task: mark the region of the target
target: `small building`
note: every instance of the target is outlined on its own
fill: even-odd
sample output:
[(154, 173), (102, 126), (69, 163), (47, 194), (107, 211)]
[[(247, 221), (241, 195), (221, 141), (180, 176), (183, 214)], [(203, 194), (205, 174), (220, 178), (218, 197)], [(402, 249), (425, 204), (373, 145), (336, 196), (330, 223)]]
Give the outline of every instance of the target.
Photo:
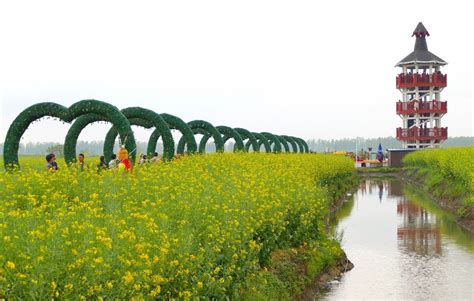
[(414, 148), (409, 148), (407, 149), (388, 149), (388, 166), (393, 167), (399, 167), (403, 166), (403, 162), (402, 161), (403, 157), (409, 153), (418, 150)]

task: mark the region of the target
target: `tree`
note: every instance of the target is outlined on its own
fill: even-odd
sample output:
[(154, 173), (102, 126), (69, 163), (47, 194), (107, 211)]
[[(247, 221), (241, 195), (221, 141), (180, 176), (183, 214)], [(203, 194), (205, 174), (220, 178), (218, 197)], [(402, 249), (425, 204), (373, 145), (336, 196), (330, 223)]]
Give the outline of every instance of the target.
[(64, 152), (64, 145), (62, 144), (56, 144), (58, 145), (51, 146), (47, 148), (47, 153), (53, 153), (57, 156), (63, 156)]

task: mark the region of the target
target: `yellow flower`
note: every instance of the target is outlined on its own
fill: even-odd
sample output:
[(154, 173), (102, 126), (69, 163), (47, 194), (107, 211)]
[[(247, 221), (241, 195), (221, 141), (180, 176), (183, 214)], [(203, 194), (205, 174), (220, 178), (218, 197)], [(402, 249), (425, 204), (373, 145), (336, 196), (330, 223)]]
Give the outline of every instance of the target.
[(16, 267), (14, 263), (10, 261), (7, 261), (6, 266), (8, 269), (15, 269)]
[(149, 296), (154, 297), (158, 296), (159, 295), (161, 291), (161, 287), (159, 285), (155, 287), (149, 294)]
[(174, 267), (179, 265), (179, 261), (178, 260), (174, 260), (170, 262), (170, 264), (173, 268)]
[(134, 281), (134, 277), (132, 273), (129, 271), (127, 271), (127, 272), (122, 278), (125, 284), (129, 284)]

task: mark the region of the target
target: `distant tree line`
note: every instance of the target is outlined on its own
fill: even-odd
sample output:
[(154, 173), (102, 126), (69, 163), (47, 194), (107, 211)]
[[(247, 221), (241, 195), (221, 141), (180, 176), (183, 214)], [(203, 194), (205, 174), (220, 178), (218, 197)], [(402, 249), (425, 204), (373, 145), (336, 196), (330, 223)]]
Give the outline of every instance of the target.
[[(360, 137), (355, 138), (333, 139), (330, 140), (318, 139), (311, 139), (307, 142), (311, 150), (317, 152), (349, 151), (359, 151), (362, 149), (366, 151), (368, 147), (372, 147), (373, 151), (377, 150), (379, 143), (381, 144), (383, 149), (395, 149), (403, 147), (401, 143), (393, 137), (368, 138)], [(448, 140), (441, 144), (441, 147), (462, 146), (474, 146), (474, 137), (461, 136), (457, 137), (450, 137)]]
[[(361, 149), (366, 150), (371, 146), (374, 152), (380, 143), (384, 150), (388, 148), (402, 148), (401, 143), (393, 137), (367, 138), (360, 137), (355, 138), (333, 139), (330, 140), (318, 139), (311, 139), (307, 141), (309, 146), (312, 151), (317, 152), (348, 151), (360, 151)], [(56, 142), (38, 142), (34, 143), (30, 142), (20, 144), (19, 155), (44, 155), (48, 153), (53, 152), (59, 156), (62, 156), (63, 145)], [(102, 155), (103, 151), (103, 141), (78, 141), (77, 148), (77, 153), (84, 153), (90, 156), (95, 156)], [(442, 147), (461, 146), (474, 146), (474, 137), (467, 137), (462, 136), (458, 137), (451, 137), (441, 145)], [(137, 154), (146, 154), (147, 146), (147, 142), (137, 142)], [(213, 142), (208, 142), (206, 148), (206, 152), (214, 152), (215, 148)], [(225, 145), (225, 151), (232, 151), (234, 143), (230, 142)], [(163, 148), (160, 142), (157, 146), (157, 151), (162, 155)], [(3, 155), (3, 143), (0, 143), (0, 155)], [(118, 143), (116, 143), (115, 150), (118, 150)]]

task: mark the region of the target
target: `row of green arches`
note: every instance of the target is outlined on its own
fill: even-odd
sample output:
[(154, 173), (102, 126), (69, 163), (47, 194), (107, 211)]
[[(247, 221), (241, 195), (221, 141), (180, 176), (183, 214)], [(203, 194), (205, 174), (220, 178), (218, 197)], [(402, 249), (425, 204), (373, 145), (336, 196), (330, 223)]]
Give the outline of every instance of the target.
[[(178, 117), (168, 114), (159, 114), (151, 110), (139, 107), (131, 107), (120, 110), (111, 104), (96, 100), (83, 100), (73, 104), (68, 108), (58, 104), (49, 102), (32, 105), (20, 113), (12, 123), (7, 133), (4, 145), (4, 164), (6, 169), (19, 166), (18, 151), (21, 137), (32, 122), (45, 116), (54, 117), (72, 124), (66, 136), (64, 146), (64, 154), (66, 163), (73, 163), (76, 158), (76, 145), (80, 134), (85, 127), (92, 123), (100, 121), (110, 122), (113, 126), (106, 135), (104, 143), (104, 156), (109, 160), (113, 153), (113, 149), (117, 135), (130, 152), (132, 163), (136, 159), (136, 143), (131, 126), (135, 125), (149, 129), (154, 128), (147, 145), (147, 153), (152, 154), (155, 150), (160, 136), (163, 142), (163, 160), (171, 160), (175, 154), (192, 153), (204, 153), (206, 145), (209, 139), (213, 139), (217, 152), (223, 152), (225, 143), (230, 139), (235, 139), (234, 151), (259, 151), (263, 145), (265, 152), (294, 152), (304, 153), (310, 152), (307, 143), (301, 138), (283, 135), (276, 135), (268, 132), (258, 133), (249, 131), (243, 128), (233, 128), (226, 126), (214, 126), (205, 120), (194, 120), (187, 123)], [(179, 130), (182, 135), (176, 146), (170, 130)], [(199, 144), (196, 143), (195, 134), (203, 135)]]

